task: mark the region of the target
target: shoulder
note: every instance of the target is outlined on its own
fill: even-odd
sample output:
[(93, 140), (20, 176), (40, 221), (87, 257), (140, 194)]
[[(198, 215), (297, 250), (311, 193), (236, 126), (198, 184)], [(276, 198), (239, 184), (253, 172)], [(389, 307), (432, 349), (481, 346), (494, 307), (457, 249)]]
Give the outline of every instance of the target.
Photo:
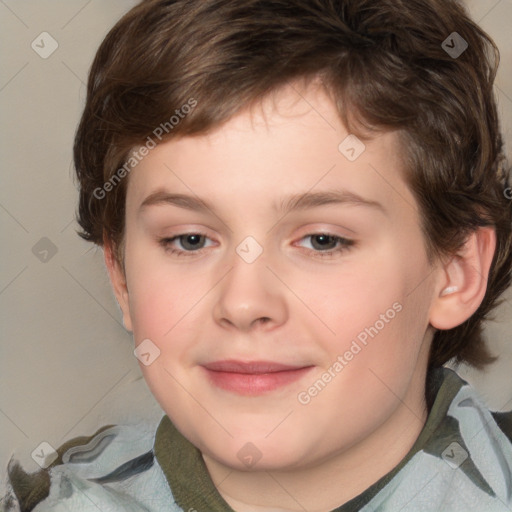
[[(65, 443), (47, 457), (40, 470), (34, 473), (26, 473), (17, 460), (10, 459), (7, 469), (7, 493), (1, 502), (1, 511), (39, 512), (67, 510), (96, 511), (98, 506), (103, 506), (105, 510), (124, 510), (132, 512), (160, 510), (164, 501), (168, 504), (174, 501), (165, 479), (154, 457), (153, 448), (156, 429), (155, 424), (139, 424), (135, 425), (106, 425), (97, 430), (93, 435), (74, 438)], [(177, 508), (169, 510), (181, 510)]]
[[(489, 506), (492, 510), (501, 510), (502, 504), (512, 505), (512, 498), (510, 485), (512, 473), (512, 456), (511, 427), (512, 413), (498, 413), (490, 411), (473, 387), (454, 373), (447, 378), (459, 381), (459, 385), (451, 387), (456, 393), (448, 404), (445, 415), (436, 430), (432, 434), (429, 453), (431, 457), (430, 462), (423, 460), (428, 466), (429, 462), (435, 470), (444, 475), (443, 482), (439, 484), (439, 493), (445, 505), (451, 499), (445, 493), (462, 494), (468, 497), (470, 502), (477, 505), (479, 510)], [(455, 502), (445, 509), (454, 511), (465, 507)]]
[(404, 462), (383, 484), (362, 511), (382, 510), (387, 511), (401, 510), (405, 511), (427, 510), (448, 512), (466, 512), (470, 510), (512, 510), (512, 454), (511, 429), (512, 413), (498, 413), (490, 411), (473, 388), (453, 371), (443, 368), (442, 373), (437, 372), (438, 384), (434, 403), (424, 428), (414, 448)]

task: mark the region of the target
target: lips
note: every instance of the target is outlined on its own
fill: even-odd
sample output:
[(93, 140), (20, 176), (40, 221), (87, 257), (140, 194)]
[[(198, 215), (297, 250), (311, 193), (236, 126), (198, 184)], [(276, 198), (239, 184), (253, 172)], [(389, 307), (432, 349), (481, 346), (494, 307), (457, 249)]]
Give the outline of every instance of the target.
[(243, 362), (239, 361), (230, 360), (226, 361), (220, 361), (209, 363), (203, 366), (212, 371), (245, 374), (262, 374), (296, 370), (301, 368), (304, 366), (296, 366), (264, 361)]
[(313, 368), (313, 366), (291, 365), (268, 361), (255, 361), (245, 362), (233, 360), (225, 360), (208, 363), (203, 366), (211, 383), (219, 388), (239, 394), (246, 395), (256, 395), (270, 392), (291, 384), (300, 379)]

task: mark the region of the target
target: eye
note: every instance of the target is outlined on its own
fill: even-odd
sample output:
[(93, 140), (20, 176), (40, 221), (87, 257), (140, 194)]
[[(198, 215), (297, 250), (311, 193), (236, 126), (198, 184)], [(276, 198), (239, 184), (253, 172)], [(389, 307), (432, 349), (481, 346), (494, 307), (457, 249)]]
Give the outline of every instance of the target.
[(312, 248), (309, 252), (313, 253), (315, 257), (332, 257), (336, 255), (349, 250), (355, 243), (356, 241), (328, 233), (315, 233), (304, 236), (301, 240), (311, 239), (311, 244)]
[[(204, 247), (205, 241), (210, 239), (205, 234), (201, 233), (184, 233), (172, 237), (160, 239), (159, 244), (169, 253), (179, 256), (185, 256), (200, 252)], [(178, 242), (184, 250), (175, 248), (174, 246), (174, 242)]]
[[(159, 244), (169, 253), (179, 257), (200, 254), (205, 247), (206, 242), (211, 239), (205, 234), (199, 232), (178, 234), (172, 237), (163, 238), (159, 240)], [(327, 233), (314, 233), (304, 236), (301, 240), (311, 239), (311, 248), (307, 252), (312, 253), (313, 256), (322, 258), (335, 256), (349, 250), (355, 243), (353, 240)], [(176, 248), (176, 244), (180, 244), (181, 248)]]

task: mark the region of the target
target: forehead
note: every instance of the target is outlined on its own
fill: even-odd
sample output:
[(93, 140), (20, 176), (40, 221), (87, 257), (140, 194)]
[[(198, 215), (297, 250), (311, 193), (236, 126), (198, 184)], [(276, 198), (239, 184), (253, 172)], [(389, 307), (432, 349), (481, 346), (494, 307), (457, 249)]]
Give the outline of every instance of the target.
[(386, 209), (397, 210), (397, 206), (415, 209), (415, 202), (402, 177), (402, 151), (398, 134), (391, 132), (382, 132), (363, 142), (349, 132), (340, 120), (335, 106), (322, 88), (311, 85), (306, 89), (291, 85), (273, 93), (251, 108), (240, 113), (209, 133), (172, 139), (157, 146), (136, 166), (129, 179), (127, 208), (138, 208), (152, 196), (169, 192), (195, 197), (213, 206), (226, 209), (237, 206), (241, 209), (250, 202), (258, 201), (261, 208), (282, 209), (286, 202), (283, 198), (310, 192), (323, 192), (334, 191), (363, 198), (369, 203), (381, 204)]

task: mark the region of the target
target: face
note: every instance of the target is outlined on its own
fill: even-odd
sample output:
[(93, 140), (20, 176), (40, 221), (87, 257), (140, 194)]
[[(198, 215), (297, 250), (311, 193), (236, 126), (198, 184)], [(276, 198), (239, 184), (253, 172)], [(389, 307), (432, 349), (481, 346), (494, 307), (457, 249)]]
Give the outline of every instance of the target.
[(130, 174), (126, 202), (125, 261), (126, 290), (118, 293), (127, 327), (133, 330), (135, 342), (150, 354), (141, 368), (150, 389), (176, 427), (209, 458), (234, 468), (248, 468), (254, 459), (259, 469), (296, 468), (314, 465), (371, 438), (377, 431), (418, 419), (409, 410), (421, 407), (430, 336), (428, 315), (434, 285), (432, 269), (427, 259), (416, 202), (402, 177), (401, 149), (396, 133), (380, 134), (360, 147), (337, 118), (333, 104), (321, 89), (311, 86), (299, 94), (293, 88), (284, 89), (252, 111), (243, 112), (210, 134), (171, 140), (152, 149)]

